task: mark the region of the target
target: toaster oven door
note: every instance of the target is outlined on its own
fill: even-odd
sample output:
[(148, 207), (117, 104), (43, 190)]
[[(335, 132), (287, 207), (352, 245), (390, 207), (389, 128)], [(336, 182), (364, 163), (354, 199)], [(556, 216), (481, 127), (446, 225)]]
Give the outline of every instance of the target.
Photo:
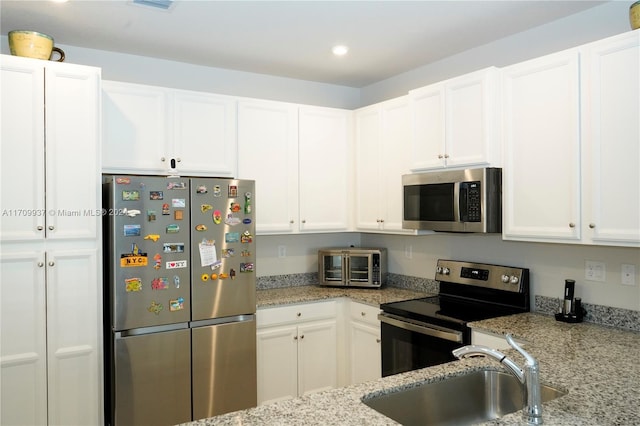
[(344, 252), (332, 252), (319, 252), (319, 262), (320, 284), (325, 285), (345, 285), (346, 281), (345, 267), (347, 256)]

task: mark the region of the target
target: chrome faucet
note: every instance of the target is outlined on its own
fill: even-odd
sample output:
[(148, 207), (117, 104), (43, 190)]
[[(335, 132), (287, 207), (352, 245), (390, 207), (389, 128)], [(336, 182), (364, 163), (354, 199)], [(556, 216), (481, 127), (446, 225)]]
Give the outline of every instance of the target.
[(511, 373), (517, 377), (524, 387), (526, 394), (526, 405), (523, 410), (523, 417), (527, 423), (537, 425), (543, 424), (541, 398), (541, 391), (539, 377), (539, 366), (538, 361), (525, 351), (513, 339), (509, 333), (505, 337), (510, 346), (519, 352), (525, 359), (524, 369), (519, 368), (517, 364), (508, 358), (502, 353), (497, 350), (481, 345), (470, 345), (459, 348), (453, 351), (453, 355), (460, 359), (473, 356), (487, 356), (496, 360), (506, 367)]

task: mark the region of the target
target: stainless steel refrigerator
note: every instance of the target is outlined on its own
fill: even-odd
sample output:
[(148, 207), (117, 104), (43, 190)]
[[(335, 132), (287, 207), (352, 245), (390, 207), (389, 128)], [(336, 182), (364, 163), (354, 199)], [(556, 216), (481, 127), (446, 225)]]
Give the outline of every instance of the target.
[(106, 425), (170, 425), (256, 406), (255, 244), (254, 182), (234, 179), (104, 175), (105, 300), (108, 305), (105, 310)]

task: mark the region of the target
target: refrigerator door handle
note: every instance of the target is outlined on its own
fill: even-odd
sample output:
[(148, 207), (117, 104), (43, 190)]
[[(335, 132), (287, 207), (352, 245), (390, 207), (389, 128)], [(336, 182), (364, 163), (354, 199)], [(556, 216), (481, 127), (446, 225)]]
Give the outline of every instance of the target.
[(174, 330), (187, 329), (188, 327), (188, 323), (177, 323), (173, 324), (170, 324), (158, 326), (143, 327), (120, 331), (114, 331), (114, 338), (123, 338), (133, 336), (149, 334), (161, 332), (174, 331)]
[(244, 315), (240, 315), (220, 318), (215, 318), (203, 320), (193, 321), (189, 323), (189, 327), (192, 328), (208, 326), (225, 324), (229, 323), (240, 322), (255, 321), (256, 317), (255, 314), (248, 314)]

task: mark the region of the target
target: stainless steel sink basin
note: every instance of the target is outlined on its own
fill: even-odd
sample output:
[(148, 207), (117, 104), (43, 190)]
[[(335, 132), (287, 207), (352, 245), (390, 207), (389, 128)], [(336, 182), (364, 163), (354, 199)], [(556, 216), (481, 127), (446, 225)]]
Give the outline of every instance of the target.
[[(480, 370), (438, 382), (424, 384), (417, 387), (363, 400), (365, 404), (386, 416), (404, 425), (467, 425), (491, 420), (521, 410), (524, 406), (523, 386), (513, 375), (493, 370)], [(566, 394), (564, 391), (543, 385), (541, 389), (543, 403)]]

